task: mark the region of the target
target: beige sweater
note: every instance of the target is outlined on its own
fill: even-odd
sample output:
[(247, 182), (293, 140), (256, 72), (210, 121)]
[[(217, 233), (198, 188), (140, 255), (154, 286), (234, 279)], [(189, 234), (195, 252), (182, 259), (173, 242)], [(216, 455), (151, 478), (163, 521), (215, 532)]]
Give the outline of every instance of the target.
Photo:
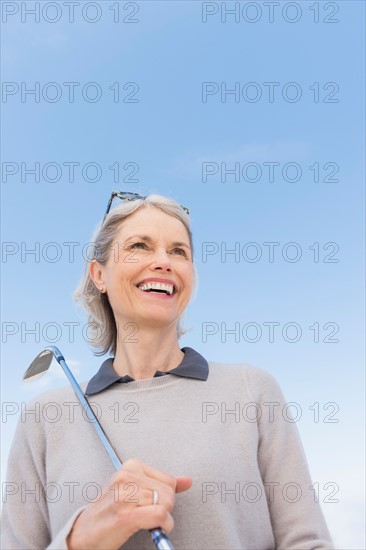
[[(173, 513), (175, 526), (169, 537), (176, 550), (269, 550), (276, 549), (309, 550), (334, 548), (319, 505), (315, 501), (311, 480), (296, 424), (281, 414), (285, 399), (276, 381), (266, 372), (250, 366), (209, 363), (209, 375), (206, 381), (168, 375), (113, 386), (89, 398), (120, 459), (137, 458), (172, 475), (193, 477), (192, 489), (178, 495)], [(4, 497), (2, 549), (66, 549), (66, 538), (78, 514), (92, 500), (96, 498), (114, 473), (114, 469), (93, 428), (84, 416), (72, 389), (68, 387), (47, 392), (26, 405), (29, 413), (20, 418), (10, 455)], [(154, 548), (149, 531), (139, 531), (123, 545), (123, 550), (145, 550)]]

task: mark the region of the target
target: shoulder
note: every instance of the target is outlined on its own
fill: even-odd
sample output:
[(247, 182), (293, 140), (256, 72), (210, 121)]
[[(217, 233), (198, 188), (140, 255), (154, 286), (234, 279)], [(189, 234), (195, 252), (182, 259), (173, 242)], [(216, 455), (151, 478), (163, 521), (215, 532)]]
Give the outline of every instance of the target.
[(228, 363), (209, 361), (209, 371), (213, 380), (223, 380), (227, 383), (237, 385), (244, 384), (248, 391), (255, 400), (262, 398), (282, 398), (283, 396), (280, 386), (275, 377), (269, 372), (262, 368), (254, 366), (248, 363)]
[[(71, 386), (67, 386), (48, 390), (43, 392), (29, 400), (21, 403), (15, 433), (15, 437), (14, 441), (26, 446), (34, 447), (40, 450), (45, 448), (46, 441), (51, 434), (58, 431), (64, 426), (68, 427), (73, 418), (77, 418), (78, 412), (81, 408), (78, 399)], [(79, 385), (84, 393), (87, 383), (84, 382)]]
[[(70, 416), (70, 413), (79, 403), (77, 396), (71, 386), (67, 386), (51, 389), (43, 392), (25, 402), (22, 402), (19, 408), (19, 413), (17, 425), (17, 433), (28, 433), (31, 439), (36, 433), (40, 436), (52, 426), (60, 424)], [(84, 393), (87, 383), (84, 382), (79, 385)]]
[[(26, 405), (28, 407), (44, 406), (52, 404), (57, 404), (61, 405), (70, 401), (76, 401), (77, 399), (76, 395), (73, 388), (69, 385), (61, 387), (55, 388), (43, 392), (29, 400)], [(83, 382), (79, 384), (84, 393), (88, 382)]]

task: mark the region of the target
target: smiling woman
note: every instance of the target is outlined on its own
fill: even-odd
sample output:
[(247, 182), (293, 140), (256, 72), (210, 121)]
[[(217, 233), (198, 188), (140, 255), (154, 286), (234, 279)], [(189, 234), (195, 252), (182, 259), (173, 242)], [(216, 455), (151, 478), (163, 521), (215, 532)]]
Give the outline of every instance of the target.
[[(118, 339), (123, 340), (126, 323), (134, 322), (137, 330), (142, 329), (143, 319), (138, 320), (142, 305), (144, 313), (150, 317), (154, 312), (149, 310), (149, 304), (155, 303), (155, 310), (160, 302), (151, 302), (157, 293), (149, 293), (149, 301), (141, 302), (143, 289), (138, 287), (143, 283), (157, 282), (173, 284), (174, 289), (169, 310), (165, 307), (157, 311), (158, 316), (168, 311), (174, 318), (173, 309), (178, 313), (178, 317), (173, 320), (178, 338), (184, 333), (180, 323), (180, 318), (189, 301), (197, 276), (193, 261), (193, 244), (188, 215), (184, 209), (174, 201), (157, 195), (151, 195), (144, 199), (131, 200), (115, 207), (95, 233), (92, 239), (94, 250), (91, 255), (92, 263), (86, 265), (85, 274), (75, 294), (75, 299), (80, 301), (89, 315), (89, 320), (95, 332), (91, 337), (91, 345), (99, 350), (101, 355), (109, 351), (116, 353)], [(130, 310), (123, 313), (119, 308), (118, 303), (123, 303), (125, 308), (129, 306)]]
[[(286, 401), (276, 381), (266, 371), (244, 364), (232, 365), (209, 362), (193, 348), (179, 346), (180, 319), (190, 300), (196, 279), (193, 258), (193, 247), (187, 211), (174, 201), (161, 196), (135, 197), (120, 195), (128, 199), (108, 213), (94, 235), (94, 253), (75, 295), (82, 304), (95, 328), (93, 344), (96, 354), (111, 353), (91, 380), (81, 386), (87, 397), (92, 396), (102, 427), (124, 465), (115, 473), (88, 420), (72, 403), (72, 391), (68, 388), (45, 393), (38, 400), (43, 408), (51, 402), (59, 404), (63, 413), (58, 422), (36, 421), (31, 416), (18, 426), (9, 461), (8, 479), (26, 491), (10, 491), (4, 507), (3, 548), (96, 549), (148, 550), (152, 544), (148, 530), (160, 527), (169, 534), (174, 547), (185, 550), (240, 549), (273, 550), (279, 548), (306, 550), (333, 548), (321, 510), (311, 490), (312, 483), (296, 425), (288, 417), (272, 414), (285, 406)], [(39, 499), (25, 498), (35, 487), (40, 487)], [(135, 328), (134, 338), (129, 337), (131, 325)], [(132, 414), (125, 415), (132, 405)]]

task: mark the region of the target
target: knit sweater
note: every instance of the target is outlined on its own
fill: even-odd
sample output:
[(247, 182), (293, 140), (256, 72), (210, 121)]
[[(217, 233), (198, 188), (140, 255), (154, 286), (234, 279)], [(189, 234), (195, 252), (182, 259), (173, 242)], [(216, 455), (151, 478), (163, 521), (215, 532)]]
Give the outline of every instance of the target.
[[(329, 549), (333, 547), (323, 515), (311, 489), (312, 483), (296, 424), (290, 421), (283, 394), (274, 378), (263, 370), (247, 365), (230, 365), (209, 362), (209, 375), (206, 381), (178, 377), (171, 374), (123, 384), (116, 384), (89, 398), (104, 429), (121, 460), (136, 458), (173, 476), (190, 476), (193, 480), (192, 488), (176, 495), (176, 504), (172, 513), (175, 525), (169, 537), (176, 550), (270, 550), (274, 549), (303, 550)], [(79, 404), (71, 387), (49, 391), (30, 402), (20, 418), (10, 453), (3, 509), (3, 528), (2, 549), (67, 549), (66, 539), (78, 514), (93, 500), (99, 498), (102, 488), (107, 485), (114, 472), (114, 468), (93, 427)], [(149, 532), (141, 529), (122, 546), (123, 550), (151, 550), (154, 546)]]

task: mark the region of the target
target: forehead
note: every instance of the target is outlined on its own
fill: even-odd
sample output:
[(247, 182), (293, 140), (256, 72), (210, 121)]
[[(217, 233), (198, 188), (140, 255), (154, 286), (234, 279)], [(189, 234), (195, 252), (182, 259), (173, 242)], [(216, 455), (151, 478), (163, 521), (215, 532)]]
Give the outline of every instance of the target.
[(157, 238), (161, 235), (171, 238), (175, 240), (178, 239), (189, 243), (189, 239), (187, 231), (183, 223), (178, 219), (164, 212), (157, 208), (150, 207), (146, 208), (142, 208), (135, 212), (122, 222), (118, 234), (122, 239), (126, 239), (135, 234), (141, 234), (143, 233), (152, 237), (153, 238)]

